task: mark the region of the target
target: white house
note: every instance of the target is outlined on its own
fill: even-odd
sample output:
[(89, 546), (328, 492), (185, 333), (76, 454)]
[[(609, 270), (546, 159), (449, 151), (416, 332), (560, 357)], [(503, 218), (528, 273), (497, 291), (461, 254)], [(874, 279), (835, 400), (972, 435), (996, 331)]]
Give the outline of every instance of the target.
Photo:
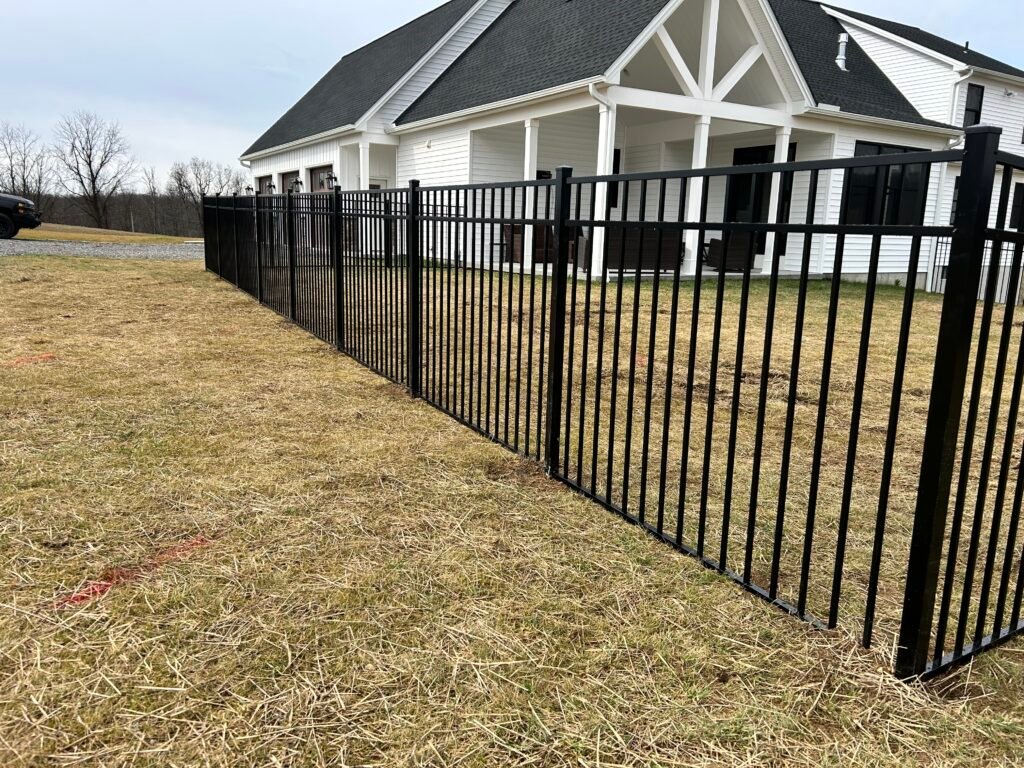
[[(523, 180), (566, 164), (582, 175), (687, 169), (790, 160), (821, 160), (908, 150), (940, 150), (962, 142), (962, 127), (982, 122), (1003, 127), (1003, 149), (1024, 152), (1024, 71), (918, 29), (805, 0), (453, 0), (345, 57), (242, 155), (258, 189), (282, 191), (299, 179), (303, 191), (326, 191), (335, 180), (345, 190), (404, 186), (414, 178), (429, 186)], [(945, 224), (949, 221), (959, 168), (944, 168), (924, 178), (902, 180), (903, 205), (883, 205), (885, 223)], [(823, 173), (816, 204), (820, 221), (858, 220), (873, 214), (850, 209), (865, 197), (845, 194), (843, 173)], [(762, 198), (762, 222), (774, 219), (780, 195), (790, 195), (793, 211), (807, 204), (807, 179), (784, 191), (777, 176)], [(851, 236), (847, 242), (843, 273), (853, 276), (866, 272), (870, 239)], [(909, 243), (886, 243), (879, 274), (905, 277)], [(714, 182), (709, 190), (709, 220), (721, 221), (736, 204)], [(834, 241), (818, 237), (812, 262), (817, 272), (831, 272)], [(1014, 181), (1012, 224), (1018, 223), (1024, 203), (1024, 177)], [(689, 220), (699, 215), (700, 196), (691, 193), (686, 205)], [(787, 246), (785, 269), (797, 269), (800, 249)]]

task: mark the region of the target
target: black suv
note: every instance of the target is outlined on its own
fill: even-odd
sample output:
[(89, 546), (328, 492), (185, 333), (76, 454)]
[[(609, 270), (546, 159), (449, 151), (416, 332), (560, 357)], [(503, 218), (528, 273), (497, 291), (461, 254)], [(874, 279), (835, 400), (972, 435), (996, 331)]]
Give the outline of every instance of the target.
[(17, 235), (21, 229), (32, 229), (41, 225), (42, 220), (35, 207), (34, 203), (25, 198), (0, 193), (0, 239), (10, 239)]

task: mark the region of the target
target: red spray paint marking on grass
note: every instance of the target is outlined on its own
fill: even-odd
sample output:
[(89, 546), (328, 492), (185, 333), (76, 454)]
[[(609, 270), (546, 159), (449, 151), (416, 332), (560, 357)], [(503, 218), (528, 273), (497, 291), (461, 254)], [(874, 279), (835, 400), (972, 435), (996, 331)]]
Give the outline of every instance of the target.
[(201, 535), (171, 547), (158, 553), (148, 561), (136, 566), (107, 569), (99, 580), (89, 582), (78, 590), (57, 600), (53, 607), (57, 609), (82, 605), (105, 596), (110, 590), (116, 586), (138, 580), (169, 563), (183, 559), (195, 551), (209, 545), (212, 541)]
[(51, 353), (44, 353), (40, 354), (19, 357), (5, 362), (4, 365), (8, 367), (19, 367), (27, 365), (54, 361), (57, 359), (55, 354)]

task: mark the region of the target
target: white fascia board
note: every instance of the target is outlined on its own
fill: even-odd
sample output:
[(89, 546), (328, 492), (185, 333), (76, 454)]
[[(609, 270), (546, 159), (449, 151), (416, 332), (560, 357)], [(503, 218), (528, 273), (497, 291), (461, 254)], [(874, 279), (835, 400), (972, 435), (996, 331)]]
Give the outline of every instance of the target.
[(431, 60), (479, 11), (489, 0), (479, 0), (473, 6), (424, 56), (393, 85), (381, 99), (377, 102), (356, 122), (356, 126), (363, 129), (376, 113), (386, 105), (397, 92), (411, 80), (427, 62)]
[(825, 6), (821, 6), (825, 13), (842, 22), (844, 26), (849, 25), (859, 28), (928, 57), (947, 65), (954, 69), (961, 69), (967, 66), (964, 62), (951, 58), (932, 49), (913, 42), (903, 37), (875, 26), (869, 23), (847, 15), (835, 9)]
[[(806, 104), (811, 105), (816, 104), (813, 94), (794, 55), (786, 37), (782, 31), (773, 12), (765, 0), (752, 0), (757, 2), (769, 25), (775, 38), (783, 52), (786, 62), (794, 76)], [(766, 42), (762, 39), (757, 31), (757, 27), (750, 15), (750, 11), (743, 0), (739, 0), (738, 4), (749, 26), (753, 30), (758, 40), (767, 52)], [(777, 80), (781, 83), (781, 78), (770, 56), (766, 55), (765, 58)]]
[[(909, 131), (930, 133), (953, 137), (962, 135), (964, 131), (951, 127), (932, 126), (858, 114), (840, 111), (833, 108), (812, 107), (807, 110), (804, 116), (814, 119), (821, 118), (845, 122), (885, 126)], [(794, 127), (805, 127), (800, 124)]]
[(1019, 77), (979, 67), (971, 67), (972, 73), (980, 75), (989, 78), (1004, 81), (1011, 84), (1019, 86), (1024, 82), (1024, 78)]
[[(604, 77), (596, 77), (509, 99), (417, 121), (412, 123), (390, 126), (386, 133), (394, 135), (402, 135), (490, 114), (503, 112), (526, 106), (532, 107), (548, 101), (586, 91), (589, 85), (603, 83)], [(531, 117), (542, 117), (545, 111), (550, 114), (571, 110), (563, 109), (544, 110), (538, 108), (532, 113)], [(587, 95), (588, 105), (597, 105)], [(577, 106), (571, 109), (581, 108)]]
[(338, 138), (355, 131), (356, 127), (352, 124), (308, 137), (272, 147), (267, 149), (243, 155), (239, 159), (243, 161), (249, 161), (266, 157), (285, 151), (299, 148), (334, 138)]

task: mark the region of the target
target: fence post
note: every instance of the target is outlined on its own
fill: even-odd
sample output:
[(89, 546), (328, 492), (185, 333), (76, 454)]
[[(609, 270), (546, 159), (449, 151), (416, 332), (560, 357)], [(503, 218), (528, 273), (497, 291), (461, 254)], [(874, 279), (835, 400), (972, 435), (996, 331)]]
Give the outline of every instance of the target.
[(420, 243), (420, 181), (410, 180), (406, 216), (407, 286), (407, 376), (410, 393), (413, 398), (422, 398), (422, 367), (421, 363), (422, 343), (422, 280), (423, 262)]
[(985, 244), (995, 178), (1001, 129), (987, 126), (975, 126), (967, 130), (965, 150), (939, 332), (910, 551), (895, 673), (904, 680), (927, 672), (930, 653), (938, 579), (972, 343)]
[(286, 199), (285, 223), (286, 227), (287, 251), (289, 278), (289, 317), (294, 323), (297, 317), (296, 292), (296, 274), (295, 231), (293, 211), (293, 189), (288, 189)]
[(237, 219), (237, 193), (232, 193), (232, 251), (234, 283), (236, 287), (241, 287), (241, 282), (238, 270), (238, 242)]
[(340, 352), (344, 347), (343, 340), (344, 330), (343, 315), (343, 290), (341, 260), (341, 224), (339, 220), (340, 202), (340, 188), (335, 186), (331, 196), (330, 215), (330, 252), (334, 278), (335, 306), (335, 325), (336, 347)]
[(215, 222), (214, 226), (216, 235), (216, 275), (223, 277), (221, 266), (221, 245), (220, 240), (221, 236), (220, 219), (220, 192), (215, 195)]
[(263, 291), (262, 266), (262, 254), (260, 232), (260, 193), (257, 189), (254, 198), (255, 245), (256, 262), (256, 294), (258, 301), (262, 304), (264, 300)]
[(545, 469), (549, 475), (558, 471), (561, 431), (563, 398), (566, 310), (570, 245), (573, 235), (568, 223), (571, 216), (571, 187), (568, 181), (573, 172), (572, 168), (562, 166), (557, 168), (554, 205), (554, 252), (555, 256), (550, 313), (549, 350), (550, 367), (548, 379), (545, 460)]

